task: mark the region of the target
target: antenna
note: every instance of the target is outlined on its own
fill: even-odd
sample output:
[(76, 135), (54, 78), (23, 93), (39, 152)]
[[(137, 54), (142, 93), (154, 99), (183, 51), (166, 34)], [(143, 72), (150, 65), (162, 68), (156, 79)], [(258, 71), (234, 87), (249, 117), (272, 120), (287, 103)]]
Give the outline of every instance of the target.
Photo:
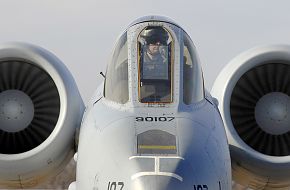
[(102, 73), (104, 72), (100, 72), (100, 76), (101, 75), (105, 78), (107, 77)]

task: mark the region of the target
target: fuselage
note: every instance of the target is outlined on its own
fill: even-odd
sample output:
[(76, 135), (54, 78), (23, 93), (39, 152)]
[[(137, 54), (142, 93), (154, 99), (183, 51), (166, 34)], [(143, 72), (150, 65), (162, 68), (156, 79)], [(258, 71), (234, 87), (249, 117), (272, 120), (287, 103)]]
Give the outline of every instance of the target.
[(222, 121), (214, 104), (206, 99), (194, 106), (183, 108), (180, 107), (170, 108), (154, 106), (150, 106), (143, 108), (122, 108), (112, 104), (103, 97), (88, 110), (83, 122), (78, 154), (77, 165), (77, 189), (116, 189), (145, 190), (191, 189), (195, 190), (204, 189), (231, 189), (231, 179), (230, 160), (227, 141), (225, 137)]
[[(152, 18), (139, 20), (132, 24), (120, 38), (116, 46), (111, 65), (108, 65), (105, 83), (97, 90), (96, 94), (92, 99), (85, 112), (80, 132), (77, 163), (77, 174), (76, 189), (137, 190), (176, 190), (231, 189), (231, 177), (230, 158), (226, 136), (218, 110), (211, 97), (204, 89), (202, 75), (195, 49), (187, 35), (179, 26), (163, 18)], [(146, 57), (151, 45), (156, 42), (159, 48), (164, 54), (149, 64)], [(159, 66), (156, 60), (162, 60)], [(154, 32), (158, 31), (157, 36)]]

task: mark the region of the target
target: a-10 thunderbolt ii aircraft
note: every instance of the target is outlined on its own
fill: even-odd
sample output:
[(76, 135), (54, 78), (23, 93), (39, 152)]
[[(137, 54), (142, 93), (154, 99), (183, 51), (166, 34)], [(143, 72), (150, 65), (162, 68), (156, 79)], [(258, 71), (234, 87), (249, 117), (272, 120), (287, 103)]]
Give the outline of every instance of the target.
[(238, 56), (221, 72), (212, 90), (213, 97), (204, 89), (203, 76), (195, 46), (186, 32), (177, 24), (168, 18), (156, 16), (148, 16), (137, 20), (131, 24), (118, 40), (106, 73), (104, 82), (98, 89), (84, 111), (84, 106), (73, 78), (62, 62), (49, 52), (33, 45), (17, 43), (3, 44), (0, 49), (0, 185), (15, 188), (28, 188), (43, 182), (50, 176), (61, 171), (76, 151), (77, 172), (76, 181), (71, 184), (69, 190), (87, 190), (85, 189), (104, 190), (232, 190), (232, 179), (252, 189), (289, 189), (290, 183), (290, 114), (290, 87), (290, 47), (283, 45), (266, 46), (252, 49)]

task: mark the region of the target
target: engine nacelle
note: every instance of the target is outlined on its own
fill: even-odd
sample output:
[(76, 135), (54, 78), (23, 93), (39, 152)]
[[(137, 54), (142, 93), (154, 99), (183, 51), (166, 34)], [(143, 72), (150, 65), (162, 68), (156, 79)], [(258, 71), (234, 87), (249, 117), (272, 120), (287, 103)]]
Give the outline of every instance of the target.
[(219, 107), (225, 126), (230, 146), (230, 150), (232, 161), (233, 179), (239, 183), (254, 189), (280, 189), (290, 186), (290, 92), (290, 46), (282, 45), (274, 45), (255, 48), (247, 51), (238, 56), (229, 63), (223, 70), (218, 77), (212, 89), (212, 95), (218, 99), (219, 103)]
[(73, 155), (74, 145), (74, 136), (76, 129), (80, 124), (84, 106), (73, 77), (61, 61), (49, 52), (37, 46), (21, 43), (8, 43), (0, 46), (0, 187), (4, 186), (16, 188), (22, 188), (34, 186), (40, 183), (50, 175), (61, 171)]

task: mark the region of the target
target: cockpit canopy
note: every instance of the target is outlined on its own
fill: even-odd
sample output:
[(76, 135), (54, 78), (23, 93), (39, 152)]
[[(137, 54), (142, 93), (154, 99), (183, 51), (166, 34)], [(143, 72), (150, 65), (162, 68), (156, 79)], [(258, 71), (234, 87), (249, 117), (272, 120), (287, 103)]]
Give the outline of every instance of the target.
[(108, 65), (106, 73), (105, 85), (104, 92), (104, 96), (108, 99), (115, 102), (119, 103), (124, 104), (129, 100), (128, 79), (128, 49), (127, 32), (125, 32), (120, 38), (117, 43), (114, 50), (111, 61)]
[[(194, 103), (198, 102), (204, 99), (204, 90), (202, 73), (199, 62), (198, 57), (192, 42), (188, 35), (179, 27), (171, 23), (148, 20), (143, 22), (131, 25), (128, 29), (119, 39), (116, 45), (111, 61), (108, 66), (106, 76), (104, 96), (110, 100), (122, 104), (129, 102), (129, 94), (132, 96), (130, 99), (135, 100), (140, 103), (174, 104), (175, 100), (182, 102), (188, 105)], [(183, 100), (178, 100), (179, 93), (183, 93)], [(136, 90), (137, 93), (129, 93), (130, 90)]]

